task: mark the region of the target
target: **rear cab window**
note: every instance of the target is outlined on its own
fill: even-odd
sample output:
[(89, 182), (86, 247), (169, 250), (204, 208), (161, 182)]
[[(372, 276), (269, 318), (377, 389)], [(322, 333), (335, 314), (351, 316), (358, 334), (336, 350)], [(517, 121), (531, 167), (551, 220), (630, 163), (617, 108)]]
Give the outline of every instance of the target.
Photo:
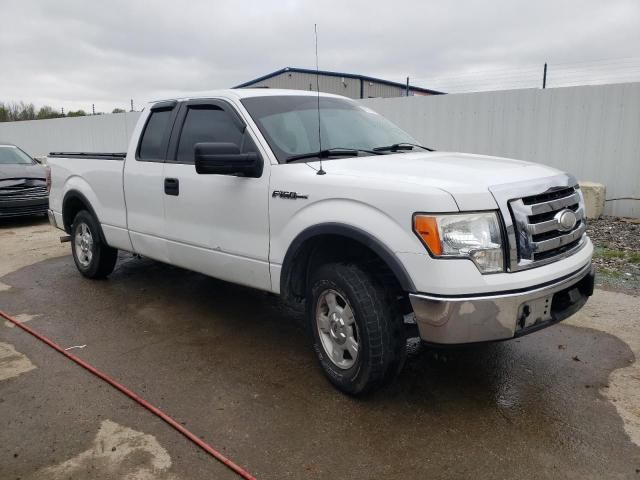
[(143, 131), (139, 144), (136, 158), (141, 161), (164, 162), (166, 158), (167, 149), (170, 131), (175, 119), (176, 102), (163, 102), (153, 106), (150, 114)]

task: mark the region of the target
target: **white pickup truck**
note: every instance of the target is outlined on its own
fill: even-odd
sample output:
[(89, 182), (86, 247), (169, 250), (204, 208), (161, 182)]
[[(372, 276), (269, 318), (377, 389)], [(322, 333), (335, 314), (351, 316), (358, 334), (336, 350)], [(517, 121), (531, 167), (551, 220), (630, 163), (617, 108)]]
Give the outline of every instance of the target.
[(583, 198), (574, 176), (537, 164), (486, 156), (433, 151), (373, 111), (341, 96), (287, 90), (241, 89), (214, 92), (210, 95), (153, 102), (141, 115), (126, 154), (52, 153), (47, 160), (51, 168), (50, 222), (71, 236), (73, 257), (79, 271), (88, 278), (105, 277), (113, 271), (120, 249), (235, 283), (278, 294), (291, 305), (304, 306), (314, 349), (325, 374), (338, 389), (353, 395), (372, 390), (393, 379), (403, 366), (409, 337), (435, 344), (457, 344), (511, 339), (557, 323), (580, 309), (593, 292), (592, 244), (586, 235)]

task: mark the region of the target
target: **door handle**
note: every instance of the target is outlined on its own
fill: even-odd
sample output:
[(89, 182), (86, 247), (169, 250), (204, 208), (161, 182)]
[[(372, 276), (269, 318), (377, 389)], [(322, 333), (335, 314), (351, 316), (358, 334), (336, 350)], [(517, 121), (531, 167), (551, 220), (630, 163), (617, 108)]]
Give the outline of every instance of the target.
[(179, 179), (175, 178), (165, 178), (164, 181), (164, 188), (165, 194), (174, 196), (178, 196), (179, 194)]

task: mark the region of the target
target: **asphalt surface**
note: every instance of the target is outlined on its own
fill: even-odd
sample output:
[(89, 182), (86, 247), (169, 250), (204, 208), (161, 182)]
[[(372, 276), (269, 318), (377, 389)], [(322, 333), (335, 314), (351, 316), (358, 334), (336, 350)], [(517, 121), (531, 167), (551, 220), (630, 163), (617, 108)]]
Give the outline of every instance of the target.
[[(122, 255), (114, 274), (107, 281), (89, 281), (78, 274), (66, 247), (54, 243), (55, 235), (44, 223), (0, 223), (0, 304), (0, 308), (67, 348), (82, 357), (156, 405), (260, 479), (313, 478), (347, 479), (532, 478), (640, 478), (639, 389), (636, 363), (640, 299), (621, 293), (597, 291), (591, 307), (564, 323), (514, 341), (465, 348), (425, 349), (411, 359), (395, 384), (367, 398), (353, 399), (337, 392), (326, 382), (311, 352), (303, 320), (279, 306), (278, 298), (148, 260)], [(0, 479), (103, 479), (232, 479), (236, 476), (153, 415), (29, 335), (0, 321)], [(52, 240), (20, 268), (22, 252), (29, 253), (30, 242), (15, 242), (35, 231)]]

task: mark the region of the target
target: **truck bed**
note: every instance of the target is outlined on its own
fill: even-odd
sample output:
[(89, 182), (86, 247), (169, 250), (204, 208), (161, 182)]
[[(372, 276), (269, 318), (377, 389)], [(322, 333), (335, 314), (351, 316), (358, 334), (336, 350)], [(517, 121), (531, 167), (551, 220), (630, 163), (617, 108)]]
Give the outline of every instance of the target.
[(126, 211), (123, 186), (123, 175), (126, 153), (78, 152), (53, 152), (48, 155), (47, 163), (51, 168), (51, 188), (49, 201), (50, 208), (58, 221), (62, 222), (63, 203), (67, 192), (73, 191), (78, 192), (86, 198), (100, 220), (105, 237), (124, 237), (126, 230)]

